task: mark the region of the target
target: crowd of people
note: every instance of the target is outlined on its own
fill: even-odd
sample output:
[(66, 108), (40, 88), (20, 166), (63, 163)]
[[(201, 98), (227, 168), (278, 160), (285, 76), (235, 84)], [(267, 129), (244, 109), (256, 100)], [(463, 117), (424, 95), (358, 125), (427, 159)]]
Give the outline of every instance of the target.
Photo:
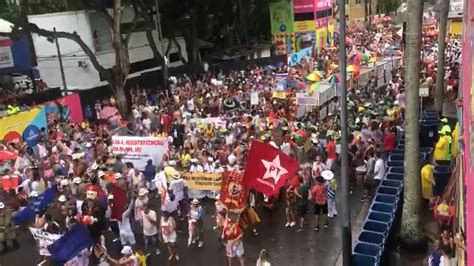
[[(55, 234), (64, 234), (77, 223), (86, 225), (95, 244), (91, 250), (83, 251), (83, 257), (92, 265), (146, 265), (147, 255), (165, 253), (157, 247), (160, 240), (165, 246), (169, 262), (180, 260), (176, 245), (178, 233), (188, 233), (188, 246), (206, 247), (203, 241), (203, 216), (208, 215), (214, 218), (216, 235), (225, 247), (230, 266), (236, 257), (241, 265), (245, 265), (243, 236), (246, 231), (259, 235), (254, 225), (260, 221), (256, 206), (273, 209), (280, 198), (285, 198), (286, 226), (300, 232), (308, 229), (308, 209), (314, 209), (316, 231), (327, 228), (338, 214), (335, 201), (338, 191), (338, 163), (341, 146), (337, 96), (333, 99), (335, 106), (331, 116), (320, 118), (317, 108), (298, 118), (295, 93), (304, 89), (305, 77), (310, 71), (319, 70), (327, 77), (337, 62), (337, 53), (330, 49), (322, 50), (314, 57), (314, 66), (249, 67), (226, 74), (204, 74), (195, 79), (186, 78), (172, 80), (170, 90), (154, 92), (140, 88), (131, 89), (131, 115), (123, 128), (116, 128), (123, 123), (101, 119), (100, 112), (107, 107), (115, 107), (117, 101), (112, 97), (85, 107), (86, 120), (80, 124), (73, 124), (60, 118), (51, 122), (47, 130), (41, 132), (39, 143), (32, 148), (23, 143), (5, 143), (2, 148), (18, 152), (18, 159), (2, 162), (2, 174), (7, 177), (17, 176), (19, 180), (18, 188), (1, 192), (2, 209), (19, 211), (49, 188), (54, 188), (54, 202), (37, 212), (34, 220), (24, 222), (30, 226)], [(376, 74), (370, 75), (367, 85), (361, 83), (348, 89), (350, 134), (348, 141), (350, 194), (358, 183), (363, 183), (364, 191), (361, 201), (371, 201), (375, 189), (385, 176), (385, 158), (395, 147), (397, 136), (403, 129), (403, 113), (406, 106), (402, 68), (393, 68), (386, 86), (379, 84)], [(297, 174), (278, 195), (267, 197), (256, 191), (251, 191), (247, 208), (241, 213), (230, 212), (220, 201), (217, 191), (191, 190), (181, 176), (182, 172), (214, 173), (245, 170), (251, 141), (263, 141), (279, 149), (296, 160), (300, 168)], [(145, 169), (140, 169), (112, 153), (112, 134), (140, 136), (158, 136), (168, 138), (169, 149), (160, 162), (149, 160)], [(348, 56), (356, 50), (381, 57), (397, 37), (383, 34), (381, 29), (369, 31), (361, 29), (351, 33), (352, 43)], [(121, 245), (122, 258), (114, 258), (108, 255), (104, 231), (113, 231)], [(287, 73), (286, 98), (272, 97), (277, 73)], [(205, 198), (216, 199), (215, 212), (205, 213), (201, 205)], [(257, 265), (270, 265), (265, 249), (260, 255)], [(258, 104), (251, 104), (253, 93), (258, 94)], [(136, 241), (143, 236), (143, 246)], [(124, 208), (117, 211), (117, 205)]]

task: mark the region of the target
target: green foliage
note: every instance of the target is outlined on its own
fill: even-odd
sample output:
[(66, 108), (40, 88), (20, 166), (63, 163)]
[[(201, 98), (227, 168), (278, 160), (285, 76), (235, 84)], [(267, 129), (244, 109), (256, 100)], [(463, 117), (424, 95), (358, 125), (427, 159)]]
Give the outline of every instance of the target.
[(400, 0), (378, 0), (377, 5), (377, 12), (380, 13), (388, 14), (388, 13), (396, 11), (397, 9), (400, 5), (402, 1)]
[(10, 3), (9, 1), (5, 0), (0, 0), (0, 18), (1, 18), (8, 21), (13, 23), (15, 22), (19, 15), (19, 7), (16, 5)]

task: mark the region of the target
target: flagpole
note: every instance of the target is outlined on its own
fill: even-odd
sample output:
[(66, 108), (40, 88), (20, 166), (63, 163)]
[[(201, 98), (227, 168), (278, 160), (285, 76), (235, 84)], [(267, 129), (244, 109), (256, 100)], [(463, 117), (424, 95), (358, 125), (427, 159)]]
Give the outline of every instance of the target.
[(341, 195), (342, 213), (341, 217), (342, 233), (342, 260), (344, 266), (349, 266), (350, 262), (352, 245), (350, 218), (350, 213), (348, 203), (348, 197), (349, 189), (348, 184), (349, 180), (348, 171), (348, 143), (347, 120), (347, 107), (346, 68), (346, 45), (345, 41), (346, 37), (346, 23), (345, 8), (346, 0), (338, 0), (339, 10), (339, 50), (340, 70), (341, 76), (340, 80), (341, 98), (341, 157), (341, 185), (342, 191)]

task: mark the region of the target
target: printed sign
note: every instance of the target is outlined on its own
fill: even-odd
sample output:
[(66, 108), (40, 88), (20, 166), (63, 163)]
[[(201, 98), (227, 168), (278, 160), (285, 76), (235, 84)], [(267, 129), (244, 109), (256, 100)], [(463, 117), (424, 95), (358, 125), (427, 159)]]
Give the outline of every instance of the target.
[(296, 93), (296, 104), (299, 106), (319, 106), (319, 98), (317, 93), (313, 93), (312, 95), (308, 95), (307, 93)]
[(295, 66), (301, 64), (301, 62), (303, 59), (304, 58), (310, 58), (312, 55), (312, 47), (308, 47), (303, 49), (298, 52), (288, 55), (288, 64), (291, 66)]
[(314, 20), (309, 20), (311, 21), (296, 21), (294, 22), (294, 26), (295, 32), (300, 32), (313, 31), (316, 29), (316, 25)]
[(153, 160), (153, 165), (159, 165), (161, 162), (164, 154), (166, 154), (168, 150), (168, 143), (166, 138), (154, 137), (143, 137), (121, 136), (112, 136), (112, 153), (115, 155), (121, 155), (124, 162), (129, 162), (131, 163), (140, 170), (144, 170), (148, 160)]
[(49, 256), (51, 255), (48, 250), (47, 247), (52, 244), (62, 236), (63, 235), (48, 233), (41, 229), (38, 229), (30, 227), (30, 231), (32, 235), (37, 242), (39, 250), (40, 255), (43, 256)]
[(289, 33), (293, 32), (292, 26), (293, 18), (293, 14), (291, 2), (275, 2), (270, 4), (270, 10), (271, 30), (272, 34), (285, 33)]
[(31, 147), (35, 146), (40, 140), (40, 130), (37, 126), (33, 125), (29, 125), (24, 131), (23, 134), (23, 138), (26, 143)]
[(12, 53), (11, 48), (11, 40), (8, 38), (4, 38), (0, 37), (0, 69), (5, 68), (9, 68), (14, 66), (14, 62)]
[(20, 135), (25, 136), (23, 134), (25, 130), (28, 126), (33, 125), (39, 129), (44, 128), (46, 129), (47, 127), (46, 115), (45, 108), (34, 108), (27, 111), (22, 112), (12, 115), (0, 118), (0, 139), (4, 138), (7, 133), (15, 132)]
[(251, 95), (251, 105), (258, 105), (259, 103), (259, 96), (258, 92), (252, 92)]
[(183, 172), (185, 173), (181, 173), (181, 177), (185, 180), (186, 180), (187, 185), (190, 189), (199, 190), (210, 190), (219, 191), (221, 188), (222, 177), (222, 173), (199, 173)]
[(226, 121), (221, 119), (222, 118), (216, 117), (207, 117), (209, 118), (197, 119), (194, 121), (198, 124), (208, 125), (206, 124), (215, 124), (213, 125), (217, 128), (225, 128), (227, 124)]

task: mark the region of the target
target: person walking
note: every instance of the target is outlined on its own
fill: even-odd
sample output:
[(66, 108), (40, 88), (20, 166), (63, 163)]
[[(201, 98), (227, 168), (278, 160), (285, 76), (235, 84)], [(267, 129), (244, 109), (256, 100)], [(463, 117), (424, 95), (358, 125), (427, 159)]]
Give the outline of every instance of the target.
[(305, 217), (307, 212), (309, 201), (308, 199), (310, 187), (309, 183), (309, 179), (303, 179), (303, 177), (300, 177), (299, 180), (302, 185), (298, 188), (300, 189), (295, 190), (295, 194), (297, 198), (296, 203), (297, 212), (297, 216), (299, 219), (299, 227), (296, 232), (300, 232), (304, 229), (304, 225)]
[(381, 157), (381, 153), (380, 151), (376, 151), (375, 153), (375, 157), (374, 174), (374, 182), (375, 180), (374, 188), (376, 189), (383, 180), (385, 178), (385, 174), (386, 170), (385, 167), (385, 163), (383, 159)]
[[(316, 183), (311, 189), (309, 194), (310, 194), (309, 198), (314, 201), (314, 211), (316, 223), (314, 230), (319, 232), (320, 227), (320, 223), (322, 222), (324, 224), (324, 228), (328, 228), (328, 224), (326, 218), (327, 213), (328, 215), (327, 194), (327, 184), (322, 176), (318, 176), (316, 179)], [(320, 218), (321, 216), (321, 220), (320, 222)]]
[(156, 254), (159, 255), (160, 251), (157, 247), (157, 241), (158, 233), (157, 224), (158, 220), (157, 219), (157, 215), (155, 211), (149, 208), (149, 204), (145, 204), (141, 214), (142, 214), (143, 220), (143, 230), (145, 246), (146, 251), (149, 252), (154, 248), (156, 248)]
[(175, 258), (177, 262), (178, 260), (179, 262), (179, 257), (176, 250), (176, 241), (177, 237), (176, 230), (176, 223), (174, 219), (171, 215), (170, 213), (165, 211), (162, 215), (160, 223), (160, 229), (163, 242), (167, 247), (169, 254), (168, 261), (170, 264), (173, 258)]
[(327, 183), (327, 195), (328, 215), (326, 215), (330, 218), (337, 216), (336, 202), (336, 198), (337, 182), (334, 177), (334, 173), (333, 172), (329, 170), (324, 170), (321, 175)]

